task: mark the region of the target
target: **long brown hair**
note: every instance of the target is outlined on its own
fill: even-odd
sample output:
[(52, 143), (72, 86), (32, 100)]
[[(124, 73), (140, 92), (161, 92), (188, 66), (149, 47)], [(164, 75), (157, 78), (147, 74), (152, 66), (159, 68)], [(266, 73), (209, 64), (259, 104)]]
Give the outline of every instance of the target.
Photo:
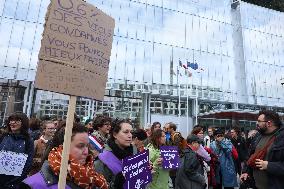
[(159, 148), (161, 146), (160, 142), (159, 142), (161, 138), (163, 133), (165, 133), (163, 130), (159, 129), (155, 130), (154, 130), (150, 138), (150, 142), (154, 147), (155, 148)]
[(203, 131), (203, 127), (199, 125), (195, 125), (197, 126), (194, 126), (193, 130), (191, 131), (191, 135), (192, 134), (196, 135), (202, 131)]
[(7, 124), (7, 130), (10, 134), (12, 132), (10, 126), (10, 121), (13, 120), (20, 120), (21, 122), (20, 134), (24, 135), (27, 140), (29, 137), (29, 120), (26, 114), (25, 114), (21, 112), (16, 112), (12, 114), (8, 117)]

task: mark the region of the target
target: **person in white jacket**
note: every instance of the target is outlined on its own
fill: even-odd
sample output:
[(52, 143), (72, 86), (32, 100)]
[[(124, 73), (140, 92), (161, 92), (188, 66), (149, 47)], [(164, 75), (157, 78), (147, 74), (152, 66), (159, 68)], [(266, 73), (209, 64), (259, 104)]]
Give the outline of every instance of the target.
[(207, 131), (208, 135), (207, 134), (204, 138), (204, 146), (208, 147), (209, 148), (211, 143), (214, 141), (214, 135), (213, 137), (214, 128), (213, 127), (209, 127)]

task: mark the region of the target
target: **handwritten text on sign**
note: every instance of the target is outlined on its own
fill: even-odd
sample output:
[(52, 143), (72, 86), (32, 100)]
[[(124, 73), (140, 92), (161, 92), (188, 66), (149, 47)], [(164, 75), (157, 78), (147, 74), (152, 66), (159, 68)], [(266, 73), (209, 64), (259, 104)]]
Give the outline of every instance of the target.
[(48, 19), (46, 23), (45, 34), (42, 41), (42, 47), (40, 53), (40, 58), (49, 58), (57, 60), (61, 60), (68, 64), (75, 66), (81, 65), (86, 69), (92, 71), (100, 69), (102, 71), (107, 71), (111, 52), (112, 40), (114, 24), (114, 20), (95, 7), (80, 0), (53, 0), (49, 12)]
[(124, 185), (124, 189), (141, 189), (146, 187), (146, 185), (152, 181), (152, 178), (151, 173), (149, 167), (149, 150), (147, 150), (143, 152), (127, 158), (123, 159), (123, 174), (125, 175), (126, 181)]
[(163, 161), (162, 165), (164, 169), (175, 169), (179, 168), (180, 164), (178, 149), (178, 147), (176, 146), (161, 146), (160, 148), (162, 159), (163, 157)]
[[(39, 67), (43, 67), (41, 64), (45, 64), (44, 67), (48, 67), (48, 63), (57, 64), (58, 69), (62, 70), (61, 75), (50, 75), (55, 73), (37, 72), (36, 81), (35, 83), (37, 88), (48, 90), (71, 95), (82, 96), (102, 100), (104, 95), (104, 91), (107, 79), (110, 58), (113, 38), (114, 24), (114, 19), (110, 17), (94, 6), (81, 0), (52, 0), (48, 10), (39, 57)], [(89, 77), (94, 77), (93, 82), (83, 81), (87, 84), (85, 86), (79, 85), (70, 78), (70, 69), (72, 73), (80, 72), (80, 76), (85, 74)], [(63, 78), (61, 80), (51, 79), (47, 79), (50, 78), (59, 77)], [(90, 91), (97, 91), (94, 93), (89, 93), (85, 94), (85, 90)], [(63, 86), (61, 85), (67, 86), (63, 88), (53, 86)], [(97, 88), (102, 88), (103, 90), (98, 91)], [(45, 81), (41, 79), (45, 77)], [(45, 69), (52, 70), (47, 68)]]
[(0, 151), (0, 174), (17, 176), (21, 176), (21, 175), (27, 159), (27, 154), (11, 152), (12, 151)]

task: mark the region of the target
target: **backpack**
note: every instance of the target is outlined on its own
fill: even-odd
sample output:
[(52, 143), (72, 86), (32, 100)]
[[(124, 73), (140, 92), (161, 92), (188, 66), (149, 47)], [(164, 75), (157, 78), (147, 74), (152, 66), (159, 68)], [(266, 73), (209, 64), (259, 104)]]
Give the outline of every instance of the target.
[[(181, 150), (183, 150), (187, 147), (187, 143), (186, 139), (183, 138), (180, 132), (176, 132), (172, 135), (171, 139), (174, 145), (179, 146), (177, 147)], [(178, 141), (178, 144), (175, 144), (175, 141)], [(175, 138), (178, 137), (178, 139)]]

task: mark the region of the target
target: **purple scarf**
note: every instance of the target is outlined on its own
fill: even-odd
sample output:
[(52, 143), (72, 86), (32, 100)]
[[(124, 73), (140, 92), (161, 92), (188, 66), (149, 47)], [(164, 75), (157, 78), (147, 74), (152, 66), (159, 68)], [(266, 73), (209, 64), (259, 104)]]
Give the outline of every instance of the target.
[(112, 152), (108, 151), (104, 151), (104, 152), (99, 154), (98, 158), (112, 171), (114, 175), (115, 175), (122, 171), (122, 161), (119, 160)]

